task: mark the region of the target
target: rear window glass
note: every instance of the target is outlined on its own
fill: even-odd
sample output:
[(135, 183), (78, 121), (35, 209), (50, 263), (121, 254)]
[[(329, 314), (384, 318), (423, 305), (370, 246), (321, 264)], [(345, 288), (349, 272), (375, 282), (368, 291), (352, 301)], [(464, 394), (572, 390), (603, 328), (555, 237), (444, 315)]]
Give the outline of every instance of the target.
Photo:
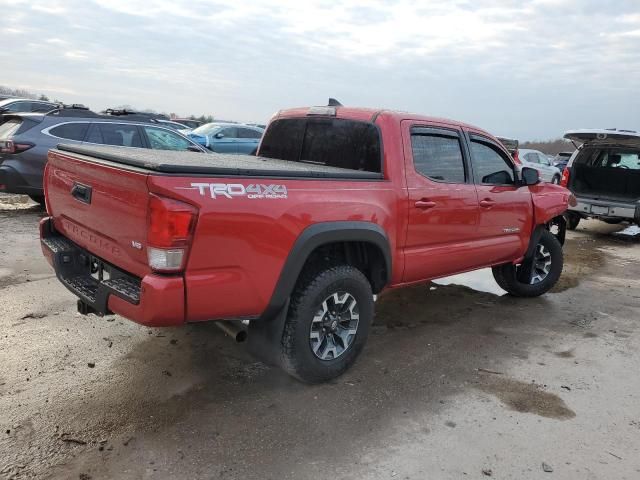
[(309, 163), (378, 173), (382, 171), (380, 141), (378, 131), (373, 124), (342, 119), (310, 118), (298, 118), (294, 119), (283, 119), (272, 122), (265, 132), (260, 149), (259, 155), (265, 157), (305, 163)]
[(415, 169), (432, 180), (451, 183), (465, 183), (465, 170), (461, 147), (457, 137), (451, 137), (444, 135), (412, 133), (411, 136), (413, 157)]
[(0, 139), (8, 139), (12, 137), (17, 131), (22, 123), (21, 119), (12, 119), (0, 124)]
[(130, 147), (143, 147), (139, 131), (137, 126), (128, 124), (124, 124), (94, 123), (87, 141), (91, 143)]
[(79, 141), (83, 140), (89, 127), (89, 123), (70, 123), (66, 124), (60, 125), (54, 128), (49, 131), (51, 135), (61, 138)]

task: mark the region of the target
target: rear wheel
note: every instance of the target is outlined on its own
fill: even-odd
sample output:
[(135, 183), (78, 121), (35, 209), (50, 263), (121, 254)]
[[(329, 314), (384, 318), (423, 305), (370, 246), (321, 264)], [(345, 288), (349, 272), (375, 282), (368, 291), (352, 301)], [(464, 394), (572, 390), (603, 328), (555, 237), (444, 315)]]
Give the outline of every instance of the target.
[(580, 222), (581, 218), (580, 216), (572, 212), (568, 212), (564, 214), (566, 215), (565, 216), (567, 228), (569, 230), (575, 230)]
[(552, 182), (551, 183), (555, 184), (559, 184), (561, 180), (561, 177), (557, 175), (552, 178)]
[(282, 338), (282, 366), (289, 374), (307, 383), (320, 383), (334, 378), (345, 372), (355, 361), (366, 341), (374, 311), (373, 296), (369, 282), (362, 272), (352, 266), (342, 265), (325, 270), (313, 275), (306, 275), (301, 278), (292, 296)]
[(563, 256), (562, 247), (558, 240), (551, 232), (544, 230), (535, 248), (532, 268), (528, 279), (522, 280), (522, 265), (506, 264), (492, 268), (494, 277), (499, 286), (512, 295), (522, 297), (533, 297), (541, 295), (550, 290), (557, 282), (563, 270)]

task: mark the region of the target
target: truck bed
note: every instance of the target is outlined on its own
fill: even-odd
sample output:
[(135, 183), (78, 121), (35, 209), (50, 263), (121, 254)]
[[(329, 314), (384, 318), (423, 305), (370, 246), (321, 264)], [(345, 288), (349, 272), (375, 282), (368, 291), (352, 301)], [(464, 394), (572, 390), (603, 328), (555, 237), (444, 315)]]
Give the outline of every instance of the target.
[(101, 160), (161, 174), (195, 175), (232, 177), (237, 176), (291, 178), (317, 178), (374, 180), (384, 178), (381, 173), (361, 171), (321, 165), (245, 155), (220, 154), (216, 153), (212, 154), (131, 148), (100, 146), (90, 146), (58, 144), (57, 150), (82, 155), (83, 159), (92, 161)]

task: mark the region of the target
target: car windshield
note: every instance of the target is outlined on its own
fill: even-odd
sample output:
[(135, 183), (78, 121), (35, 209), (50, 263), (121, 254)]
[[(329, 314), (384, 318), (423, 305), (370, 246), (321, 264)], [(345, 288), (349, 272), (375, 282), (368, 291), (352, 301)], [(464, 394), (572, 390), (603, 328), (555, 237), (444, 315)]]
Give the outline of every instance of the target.
[(201, 126), (193, 130), (192, 133), (198, 135), (209, 135), (223, 127), (222, 125), (210, 123)]

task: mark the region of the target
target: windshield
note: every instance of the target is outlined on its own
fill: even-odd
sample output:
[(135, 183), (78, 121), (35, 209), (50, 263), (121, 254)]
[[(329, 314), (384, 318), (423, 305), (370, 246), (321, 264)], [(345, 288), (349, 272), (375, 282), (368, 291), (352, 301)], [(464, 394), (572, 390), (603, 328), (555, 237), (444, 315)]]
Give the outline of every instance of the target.
[(201, 126), (193, 130), (192, 133), (198, 135), (209, 135), (223, 127), (221, 125), (212, 123), (210, 123)]

